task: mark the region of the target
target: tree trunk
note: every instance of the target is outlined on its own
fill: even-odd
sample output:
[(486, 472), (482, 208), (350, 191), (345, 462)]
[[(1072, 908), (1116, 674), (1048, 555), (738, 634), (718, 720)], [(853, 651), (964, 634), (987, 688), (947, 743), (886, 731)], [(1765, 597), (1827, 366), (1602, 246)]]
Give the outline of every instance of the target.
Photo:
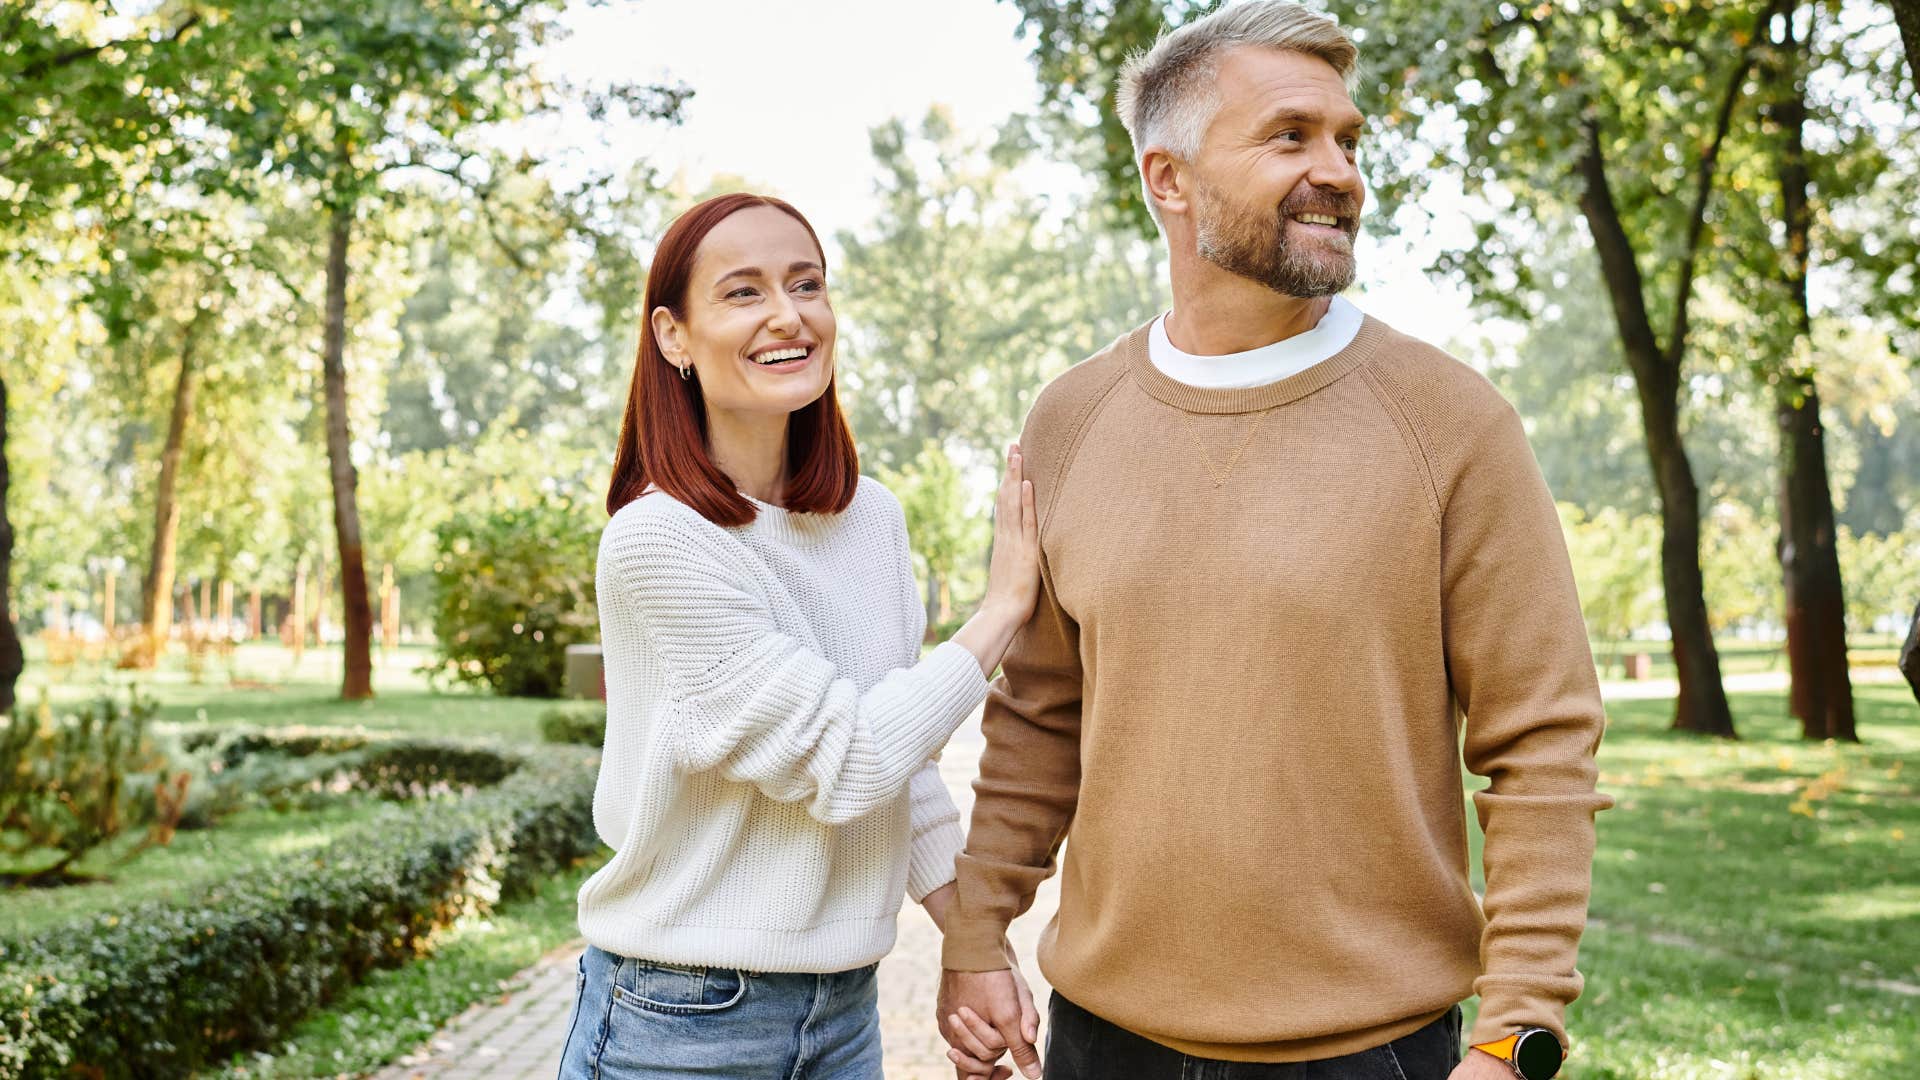
[(1816, 388), (1810, 376), (1784, 377), (1777, 391), (1777, 416), (1782, 438), (1779, 491), (1781, 522), (1779, 553), (1784, 582), (1791, 712), (1802, 720), (1804, 737), (1815, 740), (1834, 739), (1857, 741), (1846, 648), (1844, 598)]
[(1908, 64), (1910, 78), (1920, 85), (1920, 0), (1889, 0), (1901, 35)]
[(142, 608), (147, 646), (134, 652), (136, 667), (152, 668), (165, 648), (171, 629), (176, 566), (176, 543), (179, 513), (177, 484), (186, 431), (192, 415), (195, 386), (195, 355), (204, 313), (197, 311), (185, 326), (180, 363), (166, 437), (161, 456), (149, 565), (142, 586)]
[(323, 364), (327, 438), (345, 623), (345, 649), (342, 697), (349, 700), (371, 698), (371, 613), (356, 495), (357, 477), (350, 456), (351, 447), (344, 353), (346, 311), (347, 259), (353, 208), (342, 203), (331, 208), (327, 268)]
[[(1779, 510), (1781, 521), (1778, 554), (1783, 572), (1791, 712), (1801, 720), (1805, 739), (1857, 741), (1845, 639), (1844, 596), (1814, 370), (1785, 357), (1776, 378), (1776, 417), (1780, 432)], [(1795, 348), (1810, 347), (1812, 330), (1807, 284), (1812, 220), (1808, 197), (1810, 180), (1805, 158), (1804, 130), (1807, 111), (1801, 60), (1804, 46), (1795, 29), (1796, 4), (1789, 4), (1768, 74), (1776, 89), (1770, 112), (1784, 136), (1777, 165), (1787, 246), (1781, 270), (1791, 297)]]
[(11, 556), (13, 548), (13, 532), (7, 511), (9, 472), (6, 455), (7, 417), (8, 402), (4, 376), (0, 374), (0, 712), (11, 714), (15, 703), (16, 682), (24, 669), (24, 656), (11, 611)]
[(1907, 637), (1899, 657), (1898, 664), (1900, 670), (1913, 690), (1917, 701), (1920, 701), (1920, 604), (1917, 604)]
[(1724, 737), (1736, 736), (1711, 629), (1699, 556), (1700, 527), (1698, 487), (1685, 452), (1679, 425), (1679, 362), (1684, 353), (1684, 320), (1679, 318), (1667, 350), (1661, 351), (1646, 308), (1643, 282), (1630, 240), (1622, 224), (1608, 184), (1597, 126), (1588, 124), (1586, 150), (1578, 166), (1586, 185), (1579, 200), (1602, 266), (1623, 347), (1639, 396), (1646, 446), (1660, 497), (1662, 524), (1662, 576), (1666, 611), (1679, 686), (1673, 725), (1674, 729)]
[[(1682, 444), (1678, 424), (1677, 387), (1655, 387), (1655, 401), (1649, 402), (1647, 392), (1641, 394), (1647, 445), (1660, 496), (1662, 527), (1662, 580), (1673, 654), (1679, 685), (1673, 729), (1732, 738), (1736, 733), (1724, 688), (1707, 605), (1699, 553), (1701, 533), (1698, 486)], [(1635, 379), (1643, 386), (1650, 380)]]

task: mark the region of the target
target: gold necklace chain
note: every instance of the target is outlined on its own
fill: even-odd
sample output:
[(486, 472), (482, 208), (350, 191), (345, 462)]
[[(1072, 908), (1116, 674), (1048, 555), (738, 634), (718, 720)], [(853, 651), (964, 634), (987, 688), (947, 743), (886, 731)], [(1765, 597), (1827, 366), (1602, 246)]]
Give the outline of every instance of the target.
[(1260, 413), (1239, 446), (1228, 459), (1223, 469), (1216, 470), (1212, 460), (1199, 436), (1192, 414), (1181, 411), (1186, 428), (1196, 447), (1216, 489), (1224, 486), (1238, 462), (1253, 440), (1267, 416), (1277, 409), (1277, 405), (1264, 410)]

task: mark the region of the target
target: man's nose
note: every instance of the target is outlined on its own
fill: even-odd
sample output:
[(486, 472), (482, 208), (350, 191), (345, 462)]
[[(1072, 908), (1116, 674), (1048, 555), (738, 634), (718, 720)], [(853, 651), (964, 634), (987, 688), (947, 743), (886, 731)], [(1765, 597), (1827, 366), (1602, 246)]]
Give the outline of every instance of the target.
[(1312, 163), (1307, 179), (1317, 187), (1355, 194), (1359, 193), (1362, 183), (1362, 178), (1355, 161), (1351, 159), (1336, 138), (1327, 138), (1316, 143)]

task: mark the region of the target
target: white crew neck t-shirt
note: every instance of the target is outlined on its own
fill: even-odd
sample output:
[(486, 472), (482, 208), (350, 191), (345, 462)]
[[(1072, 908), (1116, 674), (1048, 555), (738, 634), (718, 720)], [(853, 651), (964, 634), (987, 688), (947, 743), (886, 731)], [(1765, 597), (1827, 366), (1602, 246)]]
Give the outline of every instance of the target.
[(1255, 349), (1219, 356), (1201, 356), (1180, 351), (1171, 341), (1165, 328), (1166, 314), (1154, 320), (1149, 337), (1149, 357), (1154, 366), (1169, 377), (1188, 386), (1211, 389), (1236, 389), (1262, 386), (1297, 374), (1341, 351), (1356, 337), (1365, 316), (1357, 307), (1338, 295), (1333, 297), (1328, 310), (1314, 329)]

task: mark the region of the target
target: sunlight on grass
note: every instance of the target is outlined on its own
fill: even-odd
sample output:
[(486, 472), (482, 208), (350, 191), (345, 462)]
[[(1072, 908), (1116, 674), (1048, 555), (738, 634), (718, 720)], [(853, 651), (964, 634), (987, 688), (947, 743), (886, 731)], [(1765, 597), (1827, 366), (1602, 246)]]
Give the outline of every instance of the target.
[(1815, 911), (1810, 913), (1822, 920), (1853, 921), (1920, 919), (1920, 885), (1888, 885), (1827, 895), (1819, 898)]

